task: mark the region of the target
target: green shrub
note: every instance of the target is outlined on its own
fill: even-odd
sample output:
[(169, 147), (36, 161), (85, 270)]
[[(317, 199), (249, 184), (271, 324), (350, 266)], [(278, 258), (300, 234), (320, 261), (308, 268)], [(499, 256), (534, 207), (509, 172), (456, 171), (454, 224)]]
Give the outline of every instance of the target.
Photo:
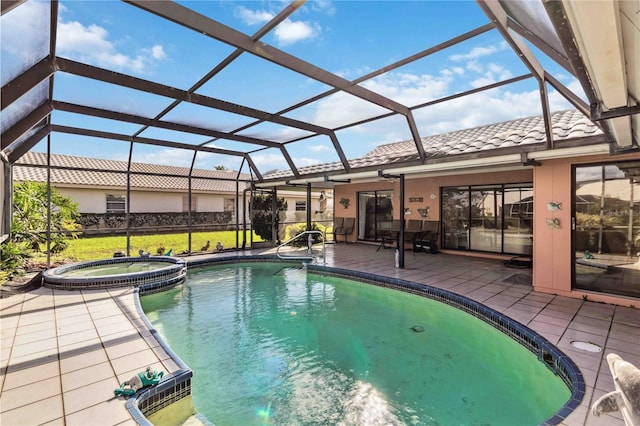
[[(272, 231), (273, 227), (272, 194), (260, 194), (252, 197), (252, 221), (254, 232), (258, 235), (265, 241), (272, 241), (273, 239)], [(283, 197), (277, 199), (277, 211), (280, 212), (286, 211), (287, 207), (287, 203)], [(279, 220), (276, 220), (276, 228), (278, 223)], [(279, 214), (276, 219), (280, 218)]]
[(0, 277), (0, 283), (3, 283), (19, 274), (24, 267), (27, 261), (30, 257), (30, 251), (26, 244), (16, 242), (8, 239), (7, 241), (0, 245), (0, 269), (3, 273)]
[(61, 253), (67, 246), (69, 240), (76, 237), (81, 227), (76, 221), (79, 217), (79, 207), (71, 198), (63, 195), (55, 188), (51, 186), (49, 195), (46, 183), (34, 182), (23, 182), (15, 184), (13, 194), (13, 213), (11, 225), (11, 237), (13, 241), (27, 243), (33, 251), (41, 251), (47, 243), (47, 235), (45, 231), (50, 225), (50, 253)]
[[(297, 235), (307, 230), (306, 223), (297, 223), (299, 224), (290, 225), (286, 227), (285, 232), (285, 242), (293, 238)], [(308, 243), (307, 238), (302, 237), (290, 243), (293, 247), (306, 247)], [(317, 231), (326, 232), (326, 228), (322, 225), (312, 221), (310, 230)], [(320, 243), (323, 241), (323, 237), (316, 234), (312, 234), (313, 240), (313, 244)]]

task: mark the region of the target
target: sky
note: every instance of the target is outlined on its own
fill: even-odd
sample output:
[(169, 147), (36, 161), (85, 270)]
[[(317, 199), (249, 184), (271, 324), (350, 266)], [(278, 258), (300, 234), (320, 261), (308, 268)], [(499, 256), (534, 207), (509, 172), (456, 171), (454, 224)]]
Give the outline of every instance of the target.
[[(474, 1), (308, 1), (260, 41), (350, 81), (488, 23), (488, 19)], [(55, 55), (187, 90), (233, 51), (232, 47), (119, 1), (60, 1)], [(499, 34), (494, 30), (359, 84), (409, 107), (529, 72)], [(245, 52), (195, 93), (270, 112), (278, 112), (298, 102), (329, 90), (328, 86)], [(541, 114), (540, 97), (536, 80), (529, 80), (413, 111), (421, 137)], [(3, 86), (22, 71), (40, 60), (48, 51), (48, 2), (29, 0), (2, 17), (0, 32)], [(59, 72), (55, 74), (53, 93), (56, 100), (93, 106), (153, 118), (173, 100)], [(288, 5), (286, 1), (185, 1), (177, 2), (250, 37)], [(345, 93), (337, 93), (284, 115), (332, 129), (389, 111)], [(347, 158), (361, 157), (378, 145), (411, 139), (405, 117), (394, 117), (336, 131)], [(129, 143), (54, 133), (51, 139), (51, 153), (124, 160), (129, 156)], [(182, 102), (163, 119), (229, 132), (254, 121), (245, 117)], [(339, 160), (329, 138), (321, 136), (286, 145), (297, 167)], [(54, 111), (53, 123), (132, 135), (142, 129), (137, 125)], [(192, 163), (192, 152), (135, 144), (132, 161), (188, 166)], [(239, 133), (281, 142), (306, 132), (281, 125), (262, 123)], [(150, 127), (138, 136), (194, 144), (206, 143), (210, 138)], [(250, 154), (261, 172), (288, 167), (278, 149), (270, 148)], [(207, 169), (220, 165), (236, 170), (242, 166), (238, 157), (198, 153), (194, 166)], [(581, 96), (578, 82), (566, 71), (536, 51), (537, 59), (559, 80)], [(256, 145), (218, 139), (207, 146), (246, 151), (261, 149)], [(559, 94), (550, 89), (551, 111), (573, 109)], [(6, 110), (2, 121), (5, 126), (15, 111)], [(46, 143), (41, 142), (33, 150), (46, 151)]]

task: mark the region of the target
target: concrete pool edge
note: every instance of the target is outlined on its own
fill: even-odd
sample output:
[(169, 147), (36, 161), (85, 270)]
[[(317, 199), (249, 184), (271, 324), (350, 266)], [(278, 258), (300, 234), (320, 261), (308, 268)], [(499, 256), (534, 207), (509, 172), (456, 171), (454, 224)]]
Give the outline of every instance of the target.
[[(584, 377), (572, 359), (541, 335), (506, 315), (477, 301), (443, 289), (407, 280), (323, 265), (309, 264), (305, 266), (310, 270), (328, 275), (342, 276), (359, 281), (411, 293), (450, 305), (482, 320), (505, 334), (529, 350), (548, 368), (561, 378), (571, 393), (569, 400), (550, 417), (540, 424), (557, 425), (564, 421), (581, 403), (585, 395), (586, 387)], [(274, 255), (248, 255), (246, 256), (226, 256), (214, 258), (195, 260), (188, 263), (189, 268), (210, 266), (233, 263), (272, 262), (297, 264), (301, 262), (284, 260)], [(172, 357), (176, 356), (176, 362), (182, 367), (188, 368), (160, 337), (147, 319), (140, 306), (138, 290), (136, 292), (136, 306), (149, 329)], [(145, 420), (145, 425), (150, 424), (139, 409), (138, 404), (144, 394), (137, 398), (131, 398), (131, 412), (137, 422), (139, 417), (134, 416), (134, 412)]]

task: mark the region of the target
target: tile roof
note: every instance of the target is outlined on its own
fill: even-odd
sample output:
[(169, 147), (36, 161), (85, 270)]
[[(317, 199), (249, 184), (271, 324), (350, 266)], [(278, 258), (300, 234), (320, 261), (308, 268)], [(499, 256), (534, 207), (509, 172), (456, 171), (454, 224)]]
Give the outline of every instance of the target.
[[(51, 180), (52, 184), (105, 187), (117, 187), (126, 188), (127, 182), (126, 173), (113, 173), (104, 170), (111, 170), (121, 172), (127, 172), (127, 161), (107, 160), (83, 157), (51, 154)], [(150, 173), (154, 175), (131, 174), (131, 189), (181, 190), (187, 190), (189, 168), (141, 163), (131, 163), (131, 171), (145, 173)], [(232, 171), (226, 171), (194, 169), (192, 181), (192, 191), (235, 193), (236, 189), (235, 179), (238, 172)], [(47, 166), (46, 153), (34, 152), (28, 152), (17, 161), (13, 168), (13, 180), (18, 181), (34, 181), (45, 182), (47, 178), (47, 170), (43, 167), (30, 167), (29, 165)], [(249, 175), (243, 174), (240, 179), (250, 179)], [(242, 181), (239, 190), (244, 189)], [(63, 169), (57, 169), (52, 167), (63, 167)]]
[[(546, 142), (545, 125), (542, 116), (535, 116), (526, 118), (514, 120), (446, 133), (424, 137), (422, 143), (427, 159), (528, 145), (542, 144)], [(348, 160), (352, 168), (358, 168), (370, 166), (395, 164), (404, 161), (419, 160), (418, 154), (413, 140), (407, 140), (378, 146), (363, 157)], [(571, 139), (589, 137), (603, 134), (599, 127), (592, 122), (579, 111), (563, 111), (552, 114), (552, 130), (555, 141), (563, 141)], [(343, 170), (342, 163), (334, 162), (299, 168), (300, 174), (314, 174), (332, 171)], [(263, 177), (268, 179), (288, 177), (292, 176), (291, 171), (285, 170), (267, 174)]]

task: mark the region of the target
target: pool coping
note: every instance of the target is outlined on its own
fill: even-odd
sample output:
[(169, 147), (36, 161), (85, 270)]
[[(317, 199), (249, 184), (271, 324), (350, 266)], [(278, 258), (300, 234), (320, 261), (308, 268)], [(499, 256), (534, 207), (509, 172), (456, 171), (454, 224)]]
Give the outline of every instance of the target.
[[(313, 264), (305, 264), (306, 269), (328, 275), (345, 277), (369, 284), (406, 292), (440, 302), (461, 310), (487, 323), (511, 338), (534, 354), (544, 365), (561, 378), (571, 392), (569, 400), (550, 417), (540, 424), (544, 425), (556, 425), (561, 423), (582, 403), (586, 389), (585, 380), (579, 368), (571, 358), (541, 335), (519, 322), (479, 302), (459, 294), (443, 289), (407, 280), (330, 266)], [(187, 268), (195, 268), (233, 263), (270, 262), (299, 264), (299, 261), (286, 260), (274, 255), (263, 255), (225, 256), (189, 261)], [(181, 367), (177, 374), (183, 380), (189, 380), (189, 393), (192, 372), (180, 358), (174, 353), (149, 322), (140, 305), (139, 296), (139, 289), (135, 291), (135, 304), (142, 319), (164, 349)], [(151, 388), (130, 399), (127, 403), (127, 407), (135, 420), (144, 425), (152, 425), (146, 419), (138, 406), (156, 394), (150, 392), (156, 388)], [(169, 384), (159, 389), (161, 393), (173, 384)], [(172, 374), (166, 381), (175, 378)], [(163, 380), (157, 387), (166, 382)]]

